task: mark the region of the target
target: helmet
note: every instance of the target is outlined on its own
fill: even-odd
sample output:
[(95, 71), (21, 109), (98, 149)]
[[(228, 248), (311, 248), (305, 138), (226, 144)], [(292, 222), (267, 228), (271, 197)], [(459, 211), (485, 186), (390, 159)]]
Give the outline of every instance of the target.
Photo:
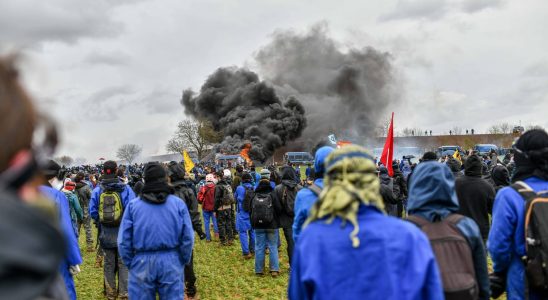
[(206, 182), (214, 182), (215, 179), (213, 174), (207, 174), (206, 177)]
[(226, 178), (230, 178), (232, 175), (231, 171), (227, 169), (224, 169), (223, 172), (223, 177)]

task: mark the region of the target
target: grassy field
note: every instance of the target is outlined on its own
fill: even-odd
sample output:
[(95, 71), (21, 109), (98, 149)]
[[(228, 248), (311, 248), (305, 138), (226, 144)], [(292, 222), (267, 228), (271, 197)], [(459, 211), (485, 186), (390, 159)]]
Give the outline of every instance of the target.
[[(280, 277), (274, 278), (269, 276), (257, 277), (254, 273), (254, 259), (246, 260), (242, 258), (240, 245), (237, 239), (233, 246), (221, 247), (217, 241), (207, 243), (196, 238), (194, 252), (194, 265), (197, 278), (197, 285), (199, 299), (287, 299), (286, 294), (288, 278), (288, 260), (284, 241), (280, 249)], [(95, 268), (95, 253), (85, 253), (85, 237), (80, 235), (80, 244), (85, 261), (81, 267), (82, 272), (75, 277), (75, 282), (78, 299), (103, 299), (103, 285), (102, 268)], [(265, 271), (268, 271), (268, 259), (267, 257)], [(285, 240), (281, 231), (282, 242)]]

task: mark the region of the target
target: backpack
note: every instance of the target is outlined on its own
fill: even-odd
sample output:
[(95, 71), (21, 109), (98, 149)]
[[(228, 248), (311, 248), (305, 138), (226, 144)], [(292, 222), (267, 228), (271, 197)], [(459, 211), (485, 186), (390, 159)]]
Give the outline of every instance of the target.
[(245, 193), (242, 205), (242, 208), (244, 212), (248, 212), (248, 214), (251, 210), (251, 203), (255, 196), (255, 194), (253, 186), (249, 187), (245, 187), (244, 185), (245, 191)]
[(99, 220), (101, 224), (110, 227), (115, 227), (119, 225), (121, 221), (123, 214), (123, 207), (120, 193), (116, 191), (112, 191), (106, 190), (101, 193), (99, 199)]
[(252, 227), (257, 228), (264, 228), (269, 226), (273, 222), (274, 218), (274, 211), (272, 198), (270, 193), (266, 194), (257, 193), (252, 201), (251, 218), (251, 223)]
[(293, 217), (295, 216), (294, 208), (295, 206), (295, 200), (297, 192), (301, 189), (301, 187), (297, 185), (294, 189), (288, 189), (288, 187), (284, 185), (282, 188), (282, 194), (281, 203), (284, 209), (284, 210), (288, 216)]
[(510, 186), (515, 190), (524, 198), (525, 204), (525, 236), (526, 256), (524, 259), (527, 282), (530, 289), (544, 293), (548, 292), (548, 239), (543, 241), (542, 238), (548, 236), (548, 191), (543, 191), (536, 193), (532, 188), (522, 181), (518, 181)]
[(464, 216), (457, 214), (451, 214), (439, 222), (431, 222), (421, 217), (414, 215), (408, 216), (408, 220), (420, 227), (423, 232), (428, 236), (439, 267), (443, 284), (445, 299), (450, 300), (455, 300), (478, 299), (479, 295), (479, 287), (476, 278), (473, 260), (472, 251), (468, 242), (456, 225)]
[(222, 189), (223, 192), (221, 200), (221, 202), (223, 206), (227, 205), (231, 205), (235, 204), (235, 201), (233, 192), (230, 184), (222, 184), (218, 186)]

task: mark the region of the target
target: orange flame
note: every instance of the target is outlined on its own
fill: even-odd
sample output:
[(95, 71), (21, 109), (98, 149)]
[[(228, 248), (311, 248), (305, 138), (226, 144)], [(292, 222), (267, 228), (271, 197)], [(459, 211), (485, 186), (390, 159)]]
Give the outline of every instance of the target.
[(247, 143), (249, 144), (245, 144), (241, 152), (240, 151), (240, 155), (244, 158), (248, 165), (251, 165), (253, 163), (249, 156), (249, 152), (251, 148), (251, 144)]

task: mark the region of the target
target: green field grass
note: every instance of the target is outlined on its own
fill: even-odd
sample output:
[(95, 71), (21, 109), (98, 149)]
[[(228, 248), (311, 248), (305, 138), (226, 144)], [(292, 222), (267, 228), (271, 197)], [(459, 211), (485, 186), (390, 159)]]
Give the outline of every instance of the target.
[[(220, 247), (219, 243), (215, 241), (209, 243), (196, 239), (194, 251), (194, 265), (197, 278), (197, 286), (199, 299), (286, 299), (288, 276), (288, 260), (283, 235), (281, 231), (282, 243), (280, 250), (280, 277), (274, 278), (269, 276), (257, 277), (254, 273), (254, 259), (244, 260), (242, 256), (239, 240), (235, 241), (234, 245), (227, 247)], [(103, 299), (103, 285), (102, 268), (95, 268), (95, 254), (85, 252), (85, 237), (81, 234), (80, 241), (84, 262), (81, 268), (82, 272), (75, 277), (75, 282), (78, 299)], [(265, 271), (269, 270), (267, 257)]]

